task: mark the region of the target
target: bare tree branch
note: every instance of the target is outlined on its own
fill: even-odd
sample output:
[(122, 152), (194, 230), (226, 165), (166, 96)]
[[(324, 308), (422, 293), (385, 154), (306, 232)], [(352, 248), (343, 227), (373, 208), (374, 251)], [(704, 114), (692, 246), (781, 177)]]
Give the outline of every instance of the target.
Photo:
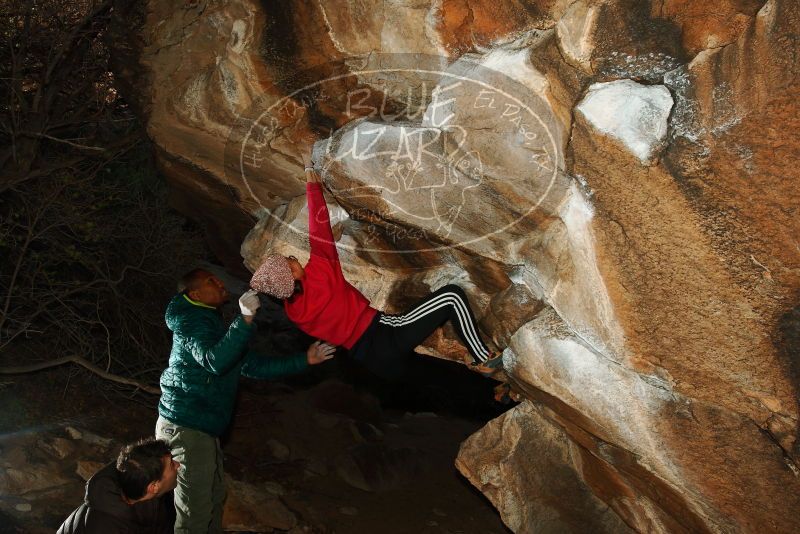
[[(174, 280), (204, 250), (196, 231), (184, 229), (185, 221), (168, 212), (164, 188), (157, 175), (143, 129), (128, 105), (118, 96), (110, 69), (110, 55), (104, 38), (111, 20), (111, 0), (25, 0), (0, 7), (0, 120), (0, 349), (2, 362), (27, 361), (30, 356), (41, 353), (82, 355), (34, 364), (36, 369), (73, 362), (120, 384), (143, 388), (154, 381), (169, 349), (170, 337), (163, 323), (163, 308), (174, 287)], [(6, 368), (24, 373), (30, 366)]]
[(67, 363), (74, 363), (81, 366), (95, 374), (103, 378), (114, 382), (131, 386), (151, 394), (158, 395), (161, 393), (160, 388), (149, 385), (133, 379), (116, 375), (108, 372), (79, 356), (67, 356), (57, 359), (20, 366), (4, 367), (0, 367), (0, 374), (23, 374), (30, 373), (57, 366)]
[(58, 138), (47, 134), (27, 131), (21, 131), (20, 134), (24, 135), (28, 135), (36, 137), (48, 139), (57, 142), (67, 144), (76, 148), (83, 150), (89, 150), (103, 152), (107, 149), (102, 147), (82, 145), (80, 144), (71, 142), (70, 140)]

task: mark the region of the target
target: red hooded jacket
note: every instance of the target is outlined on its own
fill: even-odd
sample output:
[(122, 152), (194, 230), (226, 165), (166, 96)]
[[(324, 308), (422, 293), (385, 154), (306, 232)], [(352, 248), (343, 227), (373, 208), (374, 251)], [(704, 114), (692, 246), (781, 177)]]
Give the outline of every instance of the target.
[(363, 295), (344, 278), (330, 225), (330, 217), (320, 183), (307, 183), (307, 195), (309, 218), (310, 259), (304, 269), (305, 273), (301, 280), (302, 291), (285, 300), (285, 309), (289, 319), (307, 334), (332, 344), (350, 349), (369, 326), (377, 312)]

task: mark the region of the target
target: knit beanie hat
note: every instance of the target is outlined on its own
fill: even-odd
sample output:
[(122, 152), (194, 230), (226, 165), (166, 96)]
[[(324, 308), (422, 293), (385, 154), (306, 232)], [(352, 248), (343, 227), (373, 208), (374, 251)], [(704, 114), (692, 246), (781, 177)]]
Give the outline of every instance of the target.
[(288, 261), (285, 257), (278, 254), (270, 254), (252, 276), (249, 286), (258, 291), (282, 299), (286, 299), (292, 295), (294, 291), (295, 283)]

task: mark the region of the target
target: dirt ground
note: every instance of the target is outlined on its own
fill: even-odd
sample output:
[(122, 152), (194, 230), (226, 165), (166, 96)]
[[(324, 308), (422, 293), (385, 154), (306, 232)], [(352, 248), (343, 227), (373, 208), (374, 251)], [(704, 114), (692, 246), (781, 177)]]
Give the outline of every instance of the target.
[[(348, 533), (508, 533), (495, 510), (452, 466), (461, 441), (506, 408), (490, 401), (493, 384), (453, 363), (427, 361), (417, 384), (395, 387), (377, 384), (342, 364), (330, 364), (289, 382), (242, 381), (235, 418), (223, 443), (228, 475), (257, 492), (267, 487), (276, 504), (293, 516), (291, 532)], [(34, 374), (0, 379), (0, 470), (18, 467), (46, 474), (31, 478), (31, 490), (20, 494), (0, 487), (0, 532), (51, 533), (82, 499), (84, 482), (75, 472), (82, 455), (98, 464), (112, 460), (120, 444), (153, 433), (156, 398), (126, 393), (71, 367), (63, 367)], [(53, 465), (54, 457), (41, 452), (69, 426), (84, 433), (112, 439), (110, 446), (84, 445)], [(263, 519), (248, 516), (247, 500), (238, 503), (239, 512), (226, 517), (230, 525), (251, 522), (250, 531), (275, 532), (290, 530), (265, 527)], [(51, 472), (54, 480), (39, 480)]]

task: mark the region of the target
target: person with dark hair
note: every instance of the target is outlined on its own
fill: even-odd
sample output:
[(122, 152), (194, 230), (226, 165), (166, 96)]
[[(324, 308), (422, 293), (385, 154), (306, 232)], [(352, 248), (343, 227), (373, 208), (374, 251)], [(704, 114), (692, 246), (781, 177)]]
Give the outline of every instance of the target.
[(221, 532), (222, 508), (225, 495), (222, 453), (219, 440), (231, 420), (240, 375), (253, 378), (266, 379), (294, 374), (332, 358), (336, 348), (326, 343), (314, 342), (306, 352), (284, 357), (269, 357), (248, 350), (248, 342), (254, 329), (253, 321), (260, 304), (257, 292), (250, 290), (239, 298), (240, 315), (226, 328), (218, 310), (230, 297), (222, 281), (206, 269), (194, 269), (181, 278), (182, 291), (171, 299), (164, 318), (174, 337), (168, 365), (160, 379), (161, 391), (155, 435), (169, 443), (177, 460), (182, 464), (174, 497), (177, 516), (174, 533), (192, 533)]
[(313, 167), (310, 153), (303, 157), (306, 165), (310, 252), (310, 259), (304, 267), (294, 256), (269, 255), (251, 278), (251, 287), (282, 300), (288, 317), (307, 334), (345, 348), (375, 374), (390, 379), (400, 379), (406, 374), (409, 354), (437, 328), (449, 320), (473, 359), (473, 369), (487, 376), (496, 376), (502, 369), (502, 354), (489, 349), (480, 336), (475, 319), (465, 293), (458, 285), (447, 285), (433, 292), (403, 314), (391, 315), (376, 310), (364, 296), (344, 278), (330, 224), (328, 209), (324, 198), (320, 176)]
[[(120, 485), (126, 498), (134, 501), (141, 499), (147, 494), (158, 493), (161, 475), (164, 469), (164, 459), (169, 456), (174, 466), (179, 466), (178, 462), (172, 459), (171, 449), (165, 441), (148, 438), (126, 446), (120, 452), (116, 464)], [(170, 491), (175, 488), (177, 477), (177, 468), (170, 470), (168, 480), (165, 481)]]
[(179, 284), (179, 292), (183, 293), (187, 293), (198, 289), (208, 272), (206, 269), (200, 268), (196, 268), (182, 275)]
[(84, 501), (62, 524), (56, 534), (167, 534), (173, 532), (175, 512), (172, 500), (172, 492), (176, 486), (179, 463), (173, 458), (168, 443), (150, 437), (126, 446), (121, 451), (116, 462), (109, 463), (87, 481)]

